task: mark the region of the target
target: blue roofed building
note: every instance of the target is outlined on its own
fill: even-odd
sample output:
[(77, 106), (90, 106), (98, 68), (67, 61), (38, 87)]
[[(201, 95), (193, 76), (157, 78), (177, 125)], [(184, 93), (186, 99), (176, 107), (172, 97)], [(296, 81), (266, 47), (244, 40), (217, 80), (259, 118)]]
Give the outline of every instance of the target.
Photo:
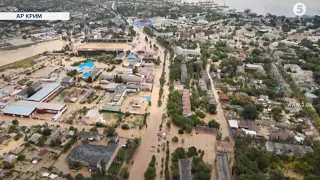
[(43, 88), (27, 99), (29, 101), (43, 102), (47, 100), (48, 99), (60, 89), (61, 85), (57, 83), (49, 83), (47, 84), (43, 87)]
[(83, 63), (78, 66), (77, 67), (78, 72), (89, 71), (90, 71), (96, 66), (94, 62), (88, 61), (90, 62), (87, 62)]
[(129, 59), (136, 59), (136, 56), (134, 54), (130, 54), (129, 57)]

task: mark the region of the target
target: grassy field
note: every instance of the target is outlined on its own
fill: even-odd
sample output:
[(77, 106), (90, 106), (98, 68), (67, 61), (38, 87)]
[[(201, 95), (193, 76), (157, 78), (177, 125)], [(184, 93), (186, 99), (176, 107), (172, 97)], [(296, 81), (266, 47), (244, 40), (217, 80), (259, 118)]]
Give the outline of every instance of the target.
[(32, 62), (33, 60), (38, 58), (42, 55), (35, 55), (37, 56), (33, 56), (19, 61), (5, 65), (0, 67), (0, 72), (2, 72), (8, 69), (12, 69), (25, 68), (32, 67), (33, 63)]
[(118, 175), (122, 166), (122, 164), (114, 163), (113, 162), (109, 168), (107, 173), (109, 174)]

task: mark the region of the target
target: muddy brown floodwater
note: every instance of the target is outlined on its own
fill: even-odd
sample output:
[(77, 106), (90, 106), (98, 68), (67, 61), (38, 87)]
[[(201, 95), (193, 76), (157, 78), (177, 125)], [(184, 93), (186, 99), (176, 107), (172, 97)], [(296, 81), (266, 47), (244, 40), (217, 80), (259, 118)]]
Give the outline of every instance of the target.
[(45, 42), (40, 43), (27, 47), (10, 50), (3, 50), (5, 51), (0, 50), (0, 66), (1, 66), (15, 62), (26, 58), (40, 54), (46, 51), (61, 50), (65, 42), (64, 42), (61, 40), (55, 40), (51, 41)]
[[(157, 147), (159, 143), (157, 137), (157, 133), (159, 130), (159, 126), (161, 123), (162, 117), (162, 113), (165, 112), (166, 101), (168, 94), (168, 90), (167, 86), (164, 86), (164, 91), (163, 96), (166, 98), (162, 100), (163, 104), (162, 107), (158, 107), (157, 104), (160, 86), (159, 80), (162, 73), (163, 66), (162, 62), (161, 65), (155, 69), (155, 80), (151, 96), (151, 101), (152, 105), (149, 110), (150, 115), (147, 121), (147, 128), (141, 132), (141, 144), (137, 150), (134, 157), (134, 162), (130, 169), (130, 175), (129, 180), (140, 180), (144, 179), (144, 173), (147, 168), (148, 164), (150, 161), (153, 154), (156, 154), (156, 148), (152, 148), (152, 146)], [(145, 42), (145, 37), (146, 35), (141, 31), (137, 29), (139, 33), (139, 38), (140, 44), (138, 45), (142, 47), (147, 46), (151, 46)], [(164, 57), (164, 48), (157, 44), (159, 48), (160, 58), (163, 63)], [(169, 72), (169, 54), (167, 55), (166, 63), (165, 72)], [(152, 44), (156, 44), (156, 40), (151, 38)], [(168, 76), (166, 76), (166, 82), (168, 82)], [(160, 162), (160, 159), (157, 158), (157, 162)]]

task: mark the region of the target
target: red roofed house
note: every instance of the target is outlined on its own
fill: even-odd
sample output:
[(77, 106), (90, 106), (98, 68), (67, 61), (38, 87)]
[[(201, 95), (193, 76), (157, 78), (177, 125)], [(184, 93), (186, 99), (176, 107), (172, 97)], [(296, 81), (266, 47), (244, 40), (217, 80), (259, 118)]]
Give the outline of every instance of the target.
[(224, 102), (229, 100), (228, 95), (224, 93), (221, 93), (219, 97), (220, 102), (221, 101), (225, 101)]

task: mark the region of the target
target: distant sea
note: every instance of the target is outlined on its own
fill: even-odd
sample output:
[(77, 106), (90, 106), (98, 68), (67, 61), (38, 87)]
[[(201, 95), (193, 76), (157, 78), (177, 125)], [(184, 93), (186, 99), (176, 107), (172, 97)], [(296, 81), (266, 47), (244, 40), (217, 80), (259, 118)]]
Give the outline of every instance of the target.
[(304, 3), (306, 6), (307, 10), (306, 15), (319, 15), (320, 17), (320, 0), (180, 0), (183, 2), (195, 3), (200, 1), (213, 1), (221, 5), (225, 5), (229, 6), (229, 9), (235, 9), (238, 11), (242, 11), (249, 8), (250, 9), (254, 12), (258, 14), (266, 15), (268, 13), (280, 16), (283, 15), (288, 17), (292, 17), (296, 15), (293, 12), (293, 8), (294, 4), (299, 3)]

